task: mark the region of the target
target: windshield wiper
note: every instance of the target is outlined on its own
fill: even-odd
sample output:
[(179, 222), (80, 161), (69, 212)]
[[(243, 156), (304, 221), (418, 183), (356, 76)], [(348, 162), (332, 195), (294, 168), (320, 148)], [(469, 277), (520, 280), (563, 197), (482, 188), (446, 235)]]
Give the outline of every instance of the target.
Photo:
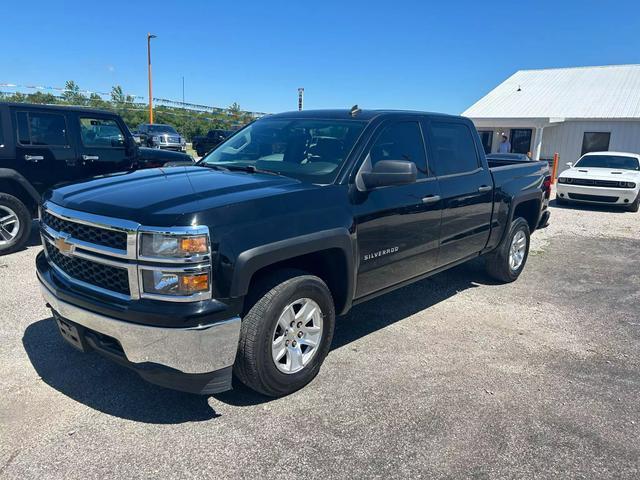
[(259, 169), (254, 166), (250, 165), (224, 165), (208, 164), (203, 162), (201, 165), (210, 168), (226, 171), (241, 171), (249, 173), (256, 173), (274, 175), (279, 176), (279, 174), (275, 172), (267, 170)]

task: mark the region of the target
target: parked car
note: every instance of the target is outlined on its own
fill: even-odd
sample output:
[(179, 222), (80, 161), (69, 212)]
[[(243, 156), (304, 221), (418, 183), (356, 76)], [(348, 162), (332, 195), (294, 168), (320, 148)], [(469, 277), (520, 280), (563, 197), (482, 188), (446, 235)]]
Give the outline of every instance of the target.
[(203, 156), (233, 134), (234, 132), (229, 130), (213, 129), (208, 132), (205, 136), (195, 136), (192, 140), (192, 145), (198, 156), (202, 157)]
[(633, 212), (638, 212), (640, 201), (640, 155), (632, 153), (616, 152), (593, 152), (583, 155), (575, 164), (567, 163), (569, 168), (561, 173), (558, 178), (556, 202), (561, 205), (570, 202), (577, 202), (623, 206)]
[(336, 316), (346, 313), (354, 305), (482, 255), (490, 275), (502, 282), (516, 281), (526, 264), (531, 233), (548, 222), (549, 167), (546, 162), (517, 162), (503, 167), (488, 164), (473, 124), (466, 118), (416, 112), (340, 110), (283, 113), (263, 118), (239, 131), (193, 167), (132, 172), (55, 189), (47, 195), (42, 207), (43, 252), (37, 257), (37, 273), (46, 303), (50, 306), (63, 338), (80, 350), (95, 350), (136, 371), (146, 380), (171, 388), (205, 394), (231, 389), (232, 372), (249, 387), (270, 396), (287, 395), (313, 380), (330, 348)]
[(29, 238), (32, 219), (36, 213), (43, 192), (54, 185), (109, 173), (164, 165), (168, 162), (193, 162), (189, 156), (172, 152), (164, 152), (136, 147), (128, 129), (120, 117), (114, 113), (86, 108), (0, 103), (0, 255), (20, 249)]
[(176, 151), (181, 152), (186, 152), (186, 140), (172, 126), (163, 124), (142, 124), (138, 126), (137, 133), (140, 136), (141, 144), (146, 147)]

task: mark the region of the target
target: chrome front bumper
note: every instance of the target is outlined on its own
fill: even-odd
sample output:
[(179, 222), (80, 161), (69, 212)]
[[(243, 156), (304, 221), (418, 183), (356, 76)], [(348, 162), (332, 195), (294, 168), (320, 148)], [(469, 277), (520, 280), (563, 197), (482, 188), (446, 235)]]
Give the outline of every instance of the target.
[(82, 309), (59, 299), (41, 282), (42, 295), (51, 308), (63, 318), (94, 331), (118, 340), (129, 362), (136, 364), (141, 363), (152, 363), (168, 367), (187, 374), (199, 374), (212, 372), (234, 365), (240, 330), (240, 318), (236, 317), (209, 325), (187, 328), (160, 328), (129, 323)]

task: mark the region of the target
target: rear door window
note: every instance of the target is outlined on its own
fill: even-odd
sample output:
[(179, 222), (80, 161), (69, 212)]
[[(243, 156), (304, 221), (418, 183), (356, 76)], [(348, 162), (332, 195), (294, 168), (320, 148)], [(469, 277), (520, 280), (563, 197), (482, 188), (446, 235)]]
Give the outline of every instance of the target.
[(471, 131), (466, 125), (459, 123), (431, 122), (430, 131), (430, 147), (433, 158), (434, 168), (436, 175), (441, 176), (464, 173), (474, 171), (480, 167), (478, 155)]
[(38, 146), (68, 146), (66, 121), (64, 115), (41, 112), (17, 112), (17, 130), (18, 142), (23, 145)]

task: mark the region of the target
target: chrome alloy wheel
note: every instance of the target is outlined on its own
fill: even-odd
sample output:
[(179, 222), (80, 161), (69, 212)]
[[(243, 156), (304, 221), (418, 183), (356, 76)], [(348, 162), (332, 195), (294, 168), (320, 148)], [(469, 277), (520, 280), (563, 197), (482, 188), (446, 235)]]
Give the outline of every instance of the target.
[(517, 271), (521, 266), (524, 260), (526, 252), (527, 243), (527, 239), (524, 231), (518, 230), (514, 236), (511, 243), (509, 257), (509, 266), (512, 271)]
[(323, 315), (319, 306), (314, 300), (307, 298), (301, 298), (285, 307), (277, 322), (272, 335), (272, 358), (279, 371), (286, 374), (293, 374), (298, 372), (310, 363), (320, 346), (323, 332)]
[(16, 213), (8, 207), (0, 204), (0, 245), (4, 245), (9, 243), (15, 239), (19, 233), (21, 225), (18, 217)]

